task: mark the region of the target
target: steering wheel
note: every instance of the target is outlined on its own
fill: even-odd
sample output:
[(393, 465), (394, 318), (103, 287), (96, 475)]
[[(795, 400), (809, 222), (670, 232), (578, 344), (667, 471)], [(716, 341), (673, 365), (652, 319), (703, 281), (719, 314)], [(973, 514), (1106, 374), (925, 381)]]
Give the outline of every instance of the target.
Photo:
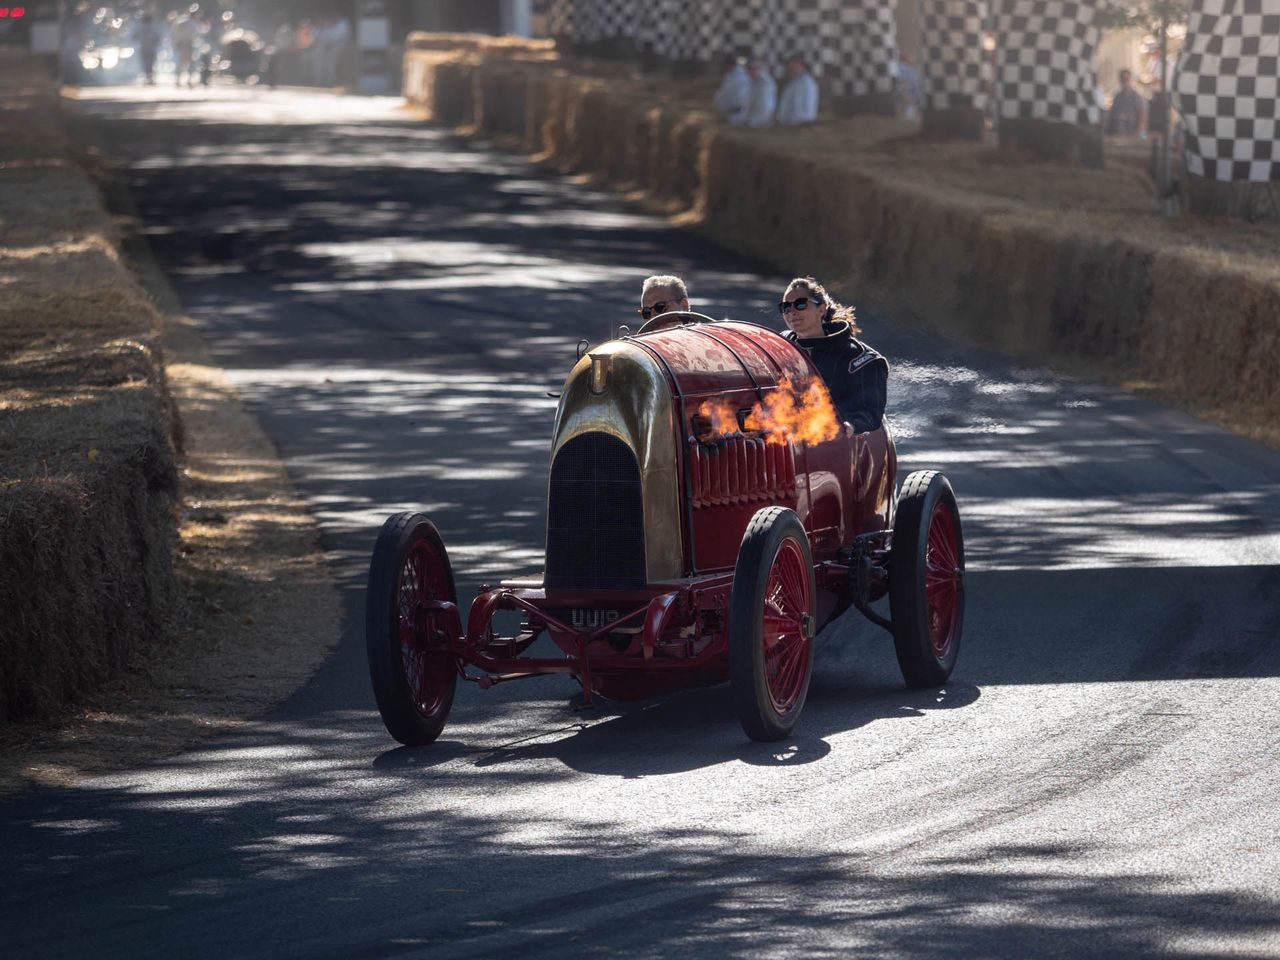
[(651, 318), (642, 325), (636, 333), (639, 335), (664, 329), (670, 326), (698, 323), (715, 323), (714, 318), (692, 311), (669, 311)]

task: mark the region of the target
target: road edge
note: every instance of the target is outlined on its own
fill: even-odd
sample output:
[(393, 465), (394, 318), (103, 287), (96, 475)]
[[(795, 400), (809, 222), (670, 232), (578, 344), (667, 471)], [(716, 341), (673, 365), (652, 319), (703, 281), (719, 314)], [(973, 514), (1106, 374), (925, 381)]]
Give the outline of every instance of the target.
[(192, 745), (261, 717), (305, 685), (339, 644), (343, 616), (338, 588), (319, 543), (319, 525), (297, 493), (276, 448), (212, 355), (195, 322), (183, 312), (178, 296), (156, 260), (140, 224), (133, 198), (89, 122), (63, 97), (79, 159), (111, 215), (121, 256), (162, 316), (162, 362), (183, 435), (181, 513), (174, 564), (180, 592), (168, 636), (83, 703), (50, 722), (14, 724), (0, 741), (0, 798), (35, 788), (75, 786), (86, 778), (174, 756)]

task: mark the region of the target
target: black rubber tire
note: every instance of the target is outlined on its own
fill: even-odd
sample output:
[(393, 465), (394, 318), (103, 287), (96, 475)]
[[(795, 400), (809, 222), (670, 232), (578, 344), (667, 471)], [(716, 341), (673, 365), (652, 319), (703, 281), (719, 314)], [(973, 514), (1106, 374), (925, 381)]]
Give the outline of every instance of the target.
[[(904, 680), (913, 688), (932, 688), (945, 683), (954, 669), (960, 648), (965, 600), (963, 532), (955, 496), (947, 477), (935, 471), (916, 471), (903, 483), (897, 507), (889, 569), (889, 593), (895, 650)], [(937, 655), (930, 636), (930, 619), (925, 589), (928, 532), (934, 510), (948, 510), (954, 525), (957, 565), (960, 571), (957, 602), (954, 613), (954, 634), (944, 656)]]
[[(787, 538), (795, 540), (803, 557), (811, 606), (816, 603), (816, 587), (810, 545), (802, 523), (793, 511), (780, 507), (766, 507), (756, 512), (747, 528), (738, 554), (730, 602), (729, 641), (730, 678), (737, 715), (744, 730), (751, 739), (768, 743), (781, 739), (791, 732), (804, 706), (812, 673), (813, 637), (808, 637), (808, 652), (799, 696), (785, 713), (778, 712), (769, 693), (764, 661), (763, 614), (767, 585), (774, 561)], [(812, 621), (817, 612), (811, 609), (807, 612)]]
[(450, 675), (444, 701), (428, 716), (416, 704), (406, 675), (399, 633), (400, 576), (407, 556), (418, 540), (427, 539), (437, 552), (447, 577), (449, 600), (457, 604), (456, 586), (442, 539), (434, 524), (422, 514), (400, 513), (387, 519), (377, 539), (370, 564), (366, 596), (366, 645), (372, 687), (384, 725), (392, 737), (403, 744), (413, 746), (431, 743), (438, 738), (446, 722), (453, 703), (457, 679), (456, 666), (449, 662)]

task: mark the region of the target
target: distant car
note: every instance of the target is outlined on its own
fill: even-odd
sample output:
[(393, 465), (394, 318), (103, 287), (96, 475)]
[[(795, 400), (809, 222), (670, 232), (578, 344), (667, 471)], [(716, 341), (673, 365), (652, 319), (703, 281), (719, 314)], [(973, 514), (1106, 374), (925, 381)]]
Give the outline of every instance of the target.
[[(458, 677), (487, 686), (541, 674), (569, 674), (580, 682), (584, 694), (629, 701), (687, 687), (730, 681), (739, 720), (749, 737), (766, 742), (788, 736), (807, 699), (816, 633), (850, 604), (892, 633), (903, 677), (911, 687), (933, 687), (947, 681), (959, 653), (964, 605), (964, 546), (959, 512), (951, 485), (940, 472), (918, 471), (896, 488), (896, 448), (887, 425), (861, 435), (840, 428), (827, 400), (830, 431), (807, 441), (765, 424), (757, 411), (782, 408), (822, 378), (805, 352), (771, 329), (678, 312), (654, 318), (637, 332), (586, 351), (572, 370), (561, 395), (552, 441), (544, 574), (484, 588), (463, 617), (445, 544), (433, 523), (420, 513), (399, 513), (386, 521), (373, 552), (366, 596), (366, 648), (378, 707), (389, 733), (403, 744), (429, 743), (439, 735), (449, 714)], [(497, 611), (520, 612), (522, 628), (507, 635), (494, 628)], [(545, 635), (564, 656), (526, 656), (528, 649)], [(892, 619), (883, 618), (868, 605), (888, 593)]]
[(0, 6), (0, 45), (11, 45), (24, 48), (28, 47), (30, 43), (30, 24), (32, 19), (28, 8), (24, 6)]
[(116, 42), (99, 43), (95, 41), (87, 41), (78, 53), (79, 62), (82, 73), (82, 82), (109, 84), (131, 82), (139, 76), (142, 70), (140, 60), (134, 47)]
[(257, 33), (251, 30), (237, 27), (223, 34), (212, 59), (212, 68), (215, 75), (227, 75), (242, 83), (256, 83), (265, 72), (265, 45)]

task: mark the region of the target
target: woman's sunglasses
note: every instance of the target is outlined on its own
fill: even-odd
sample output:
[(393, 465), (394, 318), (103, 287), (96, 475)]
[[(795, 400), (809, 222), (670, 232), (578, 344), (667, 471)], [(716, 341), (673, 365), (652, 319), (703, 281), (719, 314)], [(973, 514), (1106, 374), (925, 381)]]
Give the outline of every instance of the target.
[(652, 316), (659, 315), (667, 311), (669, 305), (674, 305), (674, 302), (670, 303), (666, 302), (658, 302), (649, 307), (638, 308), (637, 311), (647, 322)]
[(815, 304), (820, 304), (824, 302), (820, 297), (799, 297), (792, 301), (783, 300), (778, 303), (778, 307), (780, 314), (784, 314), (789, 310), (804, 311), (808, 306), (811, 300)]

